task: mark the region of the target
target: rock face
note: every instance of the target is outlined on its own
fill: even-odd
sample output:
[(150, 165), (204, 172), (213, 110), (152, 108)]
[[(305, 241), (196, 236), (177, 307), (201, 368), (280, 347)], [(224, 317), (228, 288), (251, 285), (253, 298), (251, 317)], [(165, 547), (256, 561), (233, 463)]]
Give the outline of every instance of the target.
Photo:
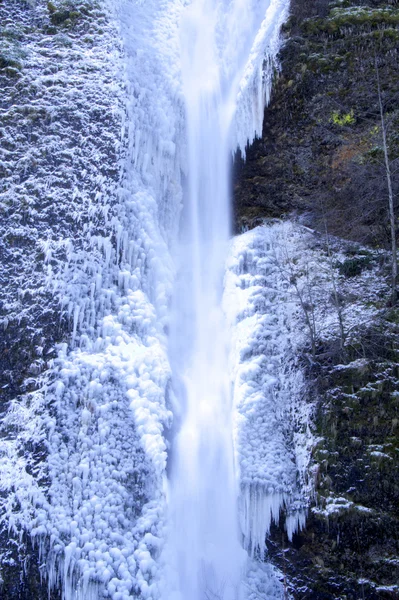
[(319, 439), (313, 455), (313, 471), (315, 479), (315, 497), (305, 529), (295, 536), (292, 544), (287, 543), (284, 532), (275, 527), (269, 542), (270, 555), (287, 574), (295, 598), (397, 598), (399, 574), (398, 548), (399, 532), (399, 488), (396, 475), (398, 470), (398, 396), (397, 357), (392, 355), (384, 358), (357, 360), (335, 368), (324, 366), (316, 384), (319, 401), (315, 427)]
[[(284, 28), (285, 44), (280, 56), (281, 72), (274, 85), (271, 103), (265, 113), (263, 137), (248, 150), (246, 164), (236, 163), (235, 199), (236, 229), (251, 227), (257, 219), (264, 217), (280, 217), (294, 210), (310, 213), (312, 225), (324, 228), (324, 218), (328, 221), (329, 233), (367, 243), (387, 244), (386, 217), (387, 188), (383, 162), (381, 128), (378, 103), (377, 65), (388, 133), (390, 161), (396, 165), (399, 153), (397, 130), (399, 119), (397, 89), (399, 78), (399, 14), (396, 3), (362, 2), (360, 7), (352, 1), (339, 2), (292, 0), (290, 17)], [(396, 192), (398, 188), (397, 177), (393, 182)]]
[[(399, 82), (399, 10), (396, 3), (368, 2), (363, 3), (292, 0), (290, 17), (284, 28), (286, 42), (281, 54), (281, 71), (274, 87), (271, 104), (266, 110), (263, 137), (248, 149), (246, 165), (236, 161), (235, 178), (236, 231), (255, 226), (263, 217), (280, 217), (292, 212), (319, 231), (377, 248), (389, 247), (387, 211), (387, 189), (378, 101), (378, 78), (387, 128), (389, 157), (396, 197), (399, 183), (395, 169), (398, 164)], [(340, 350), (325, 343), (322, 333), (317, 337), (315, 357), (308, 369), (308, 381), (317, 405), (314, 432), (318, 441), (313, 453), (314, 497), (305, 529), (289, 544), (282, 526), (273, 528), (268, 544), (270, 556), (285, 574), (287, 589), (296, 599), (368, 598), (399, 598), (399, 487), (398, 482), (399, 452), (398, 309), (389, 305), (389, 287), (372, 304), (378, 311), (356, 332), (343, 336)], [(354, 244), (338, 271), (349, 278), (367, 266), (367, 251)], [(338, 306), (343, 306), (351, 299), (337, 295)], [(387, 275), (381, 262), (381, 280)]]
[(28, 2), (16, 0), (0, 4), (0, 145), (0, 213), (3, 223), (0, 247), (0, 363), (1, 411), (5, 401), (27, 391), (26, 380), (30, 376), (28, 390), (34, 388), (34, 379), (54, 355), (54, 344), (63, 340), (72, 323), (66, 307), (60, 309), (60, 292), (50, 288), (46, 279), (77, 255), (86, 242), (80, 231), (85, 228), (85, 239), (89, 237), (93, 213), (100, 224), (99, 215), (110, 208), (100, 205), (99, 192), (103, 180), (110, 181), (109, 188), (118, 180), (118, 156), (115, 149), (120, 143), (122, 110), (112, 77), (109, 55), (113, 51), (107, 16), (95, 2)]
[[(55, 345), (69, 338), (74, 319), (61, 300), (65, 290), (56, 289), (54, 274), (73, 264), (82, 266), (83, 251), (90, 243), (89, 236), (101, 231), (102, 214), (113, 210), (102, 201), (102, 197), (113, 203), (115, 185), (119, 180), (118, 149), (121, 145), (121, 126), (123, 109), (117, 87), (116, 68), (110, 59), (115, 52), (115, 37), (104, 9), (96, 1), (86, 0), (48, 2), (44, 1), (9, 0), (0, 3), (0, 381), (0, 417), (4, 416), (11, 400), (20, 405), (22, 399), (29, 404), (40, 386), (40, 378), (50, 366), (56, 354)], [(4, 510), (19, 511), (4, 491), (6, 477), (2, 461), (0, 484), (0, 597), (15, 600), (58, 599), (58, 592), (48, 592), (47, 585), (40, 576), (40, 564), (37, 549), (4, 522)], [(33, 460), (26, 472), (31, 475), (46, 456), (46, 437), (39, 443), (30, 442), (28, 450)], [(7, 454), (7, 428), (2, 428), (0, 460)], [(13, 435), (19, 456), (24, 456), (24, 441)], [(92, 247), (95, 261), (100, 252)]]

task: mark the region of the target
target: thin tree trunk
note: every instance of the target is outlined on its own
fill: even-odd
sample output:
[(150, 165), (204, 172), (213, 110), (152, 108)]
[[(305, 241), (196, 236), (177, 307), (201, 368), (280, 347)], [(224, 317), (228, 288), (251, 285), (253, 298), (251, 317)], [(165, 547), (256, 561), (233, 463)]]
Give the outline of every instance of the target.
[(388, 190), (389, 215), (391, 240), (392, 262), (392, 304), (395, 304), (397, 300), (397, 280), (398, 274), (397, 257), (396, 231), (392, 184), (388, 151), (384, 113), (382, 101), (381, 92), (379, 73), (377, 58), (375, 57), (376, 76), (377, 82), (378, 98), (380, 114), (382, 135), (385, 166)]

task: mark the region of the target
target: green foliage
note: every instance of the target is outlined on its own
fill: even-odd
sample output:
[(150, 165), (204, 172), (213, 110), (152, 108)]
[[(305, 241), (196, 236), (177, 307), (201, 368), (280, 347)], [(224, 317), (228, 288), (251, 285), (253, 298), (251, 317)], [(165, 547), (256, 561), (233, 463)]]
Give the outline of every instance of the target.
[(354, 124), (355, 122), (354, 112), (352, 108), (349, 113), (342, 113), (338, 111), (333, 111), (332, 115), (331, 116), (331, 122), (336, 125), (341, 126), (349, 126)]
[(23, 66), (23, 60), (26, 54), (22, 48), (21, 43), (24, 37), (24, 31), (19, 27), (14, 25), (12, 26), (0, 27), (0, 69), (5, 69), (6, 74), (12, 76), (18, 75), (18, 71), (22, 70)]
[(371, 28), (389, 26), (395, 26), (399, 25), (399, 12), (397, 8), (393, 8), (387, 7), (374, 9), (366, 7), (351, 7), (347, 8), (336, 8), (331, 11), (328, 20), (336, 24), (338, 28), (349, 25), (356, 26), (363, 26), (367, 28)]
[(75, 11), (64, 10), (66, 11), (57, 11), (50, 13), (50, 20), (53, 25), (69, 25), (78, 19), (79, 15), (80, 14)]
[(22, 68), (22, 64), (16, 60), (15, 59), (14, 57), (6, 52), (1, 52), (0, 50), (0, 69), (8, 69), (9, 73), (11, 73), (10, 69), (15, 69), (19, 72)]
[(372, 256), (361, 256), (357, 257), (349, 258), (342, 262), (337, 262), (335, 265), (338, 269), (341, 275), (348, 277), (353, 277), (361, 274), (363, 270), (367, 269), (371, 267), (372, 260)]
[(397, 34), (396, 28), (399, 28), (399, 10), (395, 7), (376, 8), (374, 9), (366, 7), (342, 7), (332, 9), (329, 16), (323, 19), (305, 19), (302, 24), (302, 30), (307, 35), (321, 35), (335, 38), (346, 37), (357, 32), (373, 32), (380, 36), (386, 34), (386, 30), (393, 33), (387, 33), (396, 38)]
[(6, 27), (0, 27), (0, 40), (7, 40), (11, 42), (14, 41), (19, 41), (23, 40), (24, 36), (24, 32), (23, 31), (20, 27), (16, 26), (8, 26)]
[(98, 2), (89, 0), (84, 1), (78, 0), (55, 0), (55, 2), (51, 1), (47, 2), (47, 7), (51, 23), (54, 26), (70, 27), (74, 25), (79, 21), (91, 15), (93, 9), (99, 9)]
[(367, 158), (372, 161), (379, 161), (383, 159), (383, 148), (380, 146), (376, 145), (371, 148), (367, 153)]

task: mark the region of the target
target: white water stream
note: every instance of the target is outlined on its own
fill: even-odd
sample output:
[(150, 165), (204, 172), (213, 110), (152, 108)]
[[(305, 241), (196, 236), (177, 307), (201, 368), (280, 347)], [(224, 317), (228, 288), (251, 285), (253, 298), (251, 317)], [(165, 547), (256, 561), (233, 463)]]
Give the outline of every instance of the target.
[[(229, 333), (222, 308), (223, 278), (230, 232), (230, 158), (234, 140), (233, 124), (245, 75), (253, 66), (251, 60), (260, 43), (268, 42), (266, 31), (275, 35), (276, 8), (266, 0), (194, 0), (183, 12), (181, 23), (181, 47), (183, 86), (186, 109), (188, 147), (188, 174), (178, 256), (180, 271), (174, 295), (170, 353), (181, 424), (171, 449), (170, 508), (172, 522), (171, 545), (178, 574), (179, 598), (186, 600), (235, 600), (242, 597), (241, 583), (246, 555), (240, 543), (237, 508), (238, 486), (233, 445), (232, 398), (228, 364)], [(265, 85), (256, 83), (251, 100), (254, 114), (263, 112)]]

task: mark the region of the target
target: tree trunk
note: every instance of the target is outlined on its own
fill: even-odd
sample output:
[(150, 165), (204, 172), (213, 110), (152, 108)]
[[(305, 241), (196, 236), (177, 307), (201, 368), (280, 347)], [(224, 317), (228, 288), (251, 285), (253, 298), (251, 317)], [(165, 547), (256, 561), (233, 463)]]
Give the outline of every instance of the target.
[(397, 259), (396, 229), (395, 224), (395, 218), (393, 196), (392, 184), (388, 151), (386, 131), (383, 106), (382, 100), (378, 65), (376, 56), (375, 61), (377, 84), (379, 108), (380, 112), (381, 126), (383, 146), (385, 167), (387, 180), (388, 192), (389, 218), (390, 224), (392, 263), (391, 271), (392, 281), (391, 286), (392, 304), (395, 304), (397, 299), (397, 278), (398, 274)]

